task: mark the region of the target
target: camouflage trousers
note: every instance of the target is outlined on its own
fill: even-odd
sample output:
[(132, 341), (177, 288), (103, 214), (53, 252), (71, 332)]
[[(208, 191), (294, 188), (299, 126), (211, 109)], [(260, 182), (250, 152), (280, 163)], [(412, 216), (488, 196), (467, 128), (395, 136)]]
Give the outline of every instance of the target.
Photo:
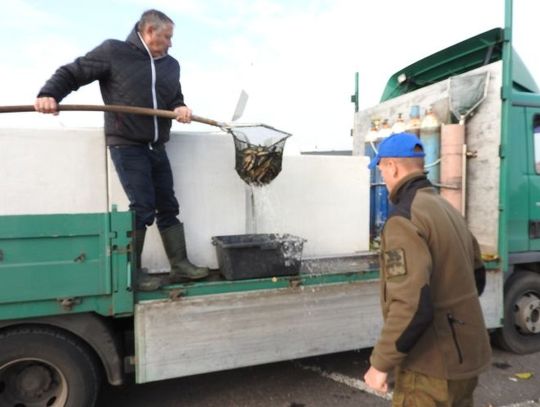
[(398, 368), (396, 371), (392, 407), (473, 407), (473, 394), (478, 382), (478, 377), (461, 380), (449, 380), (434, 378), (412, 371)]

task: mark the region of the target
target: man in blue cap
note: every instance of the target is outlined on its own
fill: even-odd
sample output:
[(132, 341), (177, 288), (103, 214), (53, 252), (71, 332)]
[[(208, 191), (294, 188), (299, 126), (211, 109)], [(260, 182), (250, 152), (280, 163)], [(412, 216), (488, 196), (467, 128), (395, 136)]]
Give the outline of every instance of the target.
[(396, 372), (393, 406), (473, 406), (473, 391), (478, 383), (478, 375), (490, 366), (491, 350), (479, 299), (485, 285), (485, 272), (478, 243), (469, 230), (461, 214), (439, 195), (424, 173), (424, 156), (423, 145), (416, 135), (405, 133), (390, 135), (380, 143), (378, 153), (370, 162), (369, 168), (378, 168), (389, 191), (389, 197), (394, 206), (383, 229), (381, 239), (381, 300), (384, 323), (380, 337), (373, 350), (370, 360), (371, 365), (364, 377), (366, 384), (375, 390), (383, 393), (388, 391), (387, 376), (390, 371)]
[[(396, 170), (396, 165), (388, 166), (389, 163), (394, 164), (398, 163), (405, 166), (401, 172), (418, 169), (423, 172), (423, 164), (425, 155), (421, 141), (416, 135), (408, 133), (398, 133), (384, 139), (379, 145), (378, 151), (375, 157), (373, 157), (369, 165), (369, 169), (373, 169), (378, 166), (384, 181), (390, 194), (396, 183), (396, 177), (390, 175), (389, 169)], [(408, 160), (403, 160), (403, 158), (408, 158)], [(383, 162), (381, 166), (381, 159)]]

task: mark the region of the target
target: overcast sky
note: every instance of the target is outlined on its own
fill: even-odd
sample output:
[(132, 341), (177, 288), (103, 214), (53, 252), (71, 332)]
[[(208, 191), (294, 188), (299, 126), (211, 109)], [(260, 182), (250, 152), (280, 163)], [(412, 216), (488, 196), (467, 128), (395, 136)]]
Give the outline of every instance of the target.
[[(2, 60), (0, 67), (0, 105), (32, 104), (39, 89), (57, 67), (85, 53), (108, 38), (125, 39), (142, 12), (149, 8), (158, 8), (170, 16), (176, 24), (171, 53), (181, 64), (181, 79), (186, 102), (196, 114), (222, 121), (230, 120), (241, 90), (245, 89), (250, 98), (241, 122), (263, 122), (292, 133), (294, 142), (302, 149), (351, 149), (352, 140), (349, 135), (355, 109), (349, 98), (354, 91), (354, 73), (360, 74), (360, 107), (365, 108), (377, 103), (388, 77), (401, 68), (436, 51), (489, 29), (504, 26), (504, 0), (407, 0), (380, 0), (374, 1), (342, 0), (97, 0), (80, 2), (71, 0), (11, 0), (3, 2), (0, 17)], [(540, 58), (535, 58), (538, 41), (537, 17), (540, 13), (539, 0), (515, 0), (517, 48), (538, 80), (540, 76)], [(32, 113), (0, 115), (0, 126), (102, 126), (102, 113), (63, 113), (57, 118)], [(98, 85), (92, 84), (68, 96), (63, 103), (101, 103)], [(176, 130), (207, 130), (207, 126), (174, 124)]]

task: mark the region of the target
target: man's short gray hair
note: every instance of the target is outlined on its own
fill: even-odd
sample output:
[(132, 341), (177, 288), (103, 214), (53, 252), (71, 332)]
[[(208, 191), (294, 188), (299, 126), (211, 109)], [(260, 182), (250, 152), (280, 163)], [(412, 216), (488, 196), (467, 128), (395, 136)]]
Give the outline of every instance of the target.
[(167, 24), (175, 24), (167, 15), (160, 11), (153, 9), (151, 9), (146, 11), (142, 14), (137, 26), (138, 31), (142, 32), (145, 27), (149, 25), (155, 28), (161, 28)]

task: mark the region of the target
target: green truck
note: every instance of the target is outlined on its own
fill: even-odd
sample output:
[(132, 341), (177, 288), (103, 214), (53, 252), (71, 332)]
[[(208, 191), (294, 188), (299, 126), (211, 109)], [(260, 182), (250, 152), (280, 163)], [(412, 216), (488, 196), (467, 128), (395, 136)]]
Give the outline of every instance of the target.
[[(357, 252), (344, 256), (305, 259), (298, 275), (230, 281), (217, 276), (209, 281), (164, 286), (155, 292), (138, 292), (134, 287), (131, 234), (133, 221), (131, 212), (121, 209), (111, 188), (110, 169), (101, 131), (85, 129), (46, 130), (0, 129), (1, 194), (0, 207), (0, 406), (94, 406), (103, 379), (112, 385), (122, 385), (134, 374), (136, 383), (141, 383), (373, 346), (382, 326), (378, 295), (378, 256), (376, 250)], [(481, 244), (488, 271), (486, 289), (481, 299), (487, 325), (502, 346), (519, 354), (540, 351), (540, 165), (540, 94), (534, 81), (511, 47), (511, 8), (508, 4), (506, 29), (496, 28), (439, 52), (401, 70), (391, 77), (379, 105), (355, 113), (354, 150), (363, 169), (367, 161), (362, 155), (372, 115), (390, 115), (414, 103), (441, 107), (449, 96), (449, 79), (488, 71), (490, 79), (486, 98), (466, 122), (468, 159), (464, 176), (466, 218)], [(40, 152), (53, 151), (46, 159)]]

